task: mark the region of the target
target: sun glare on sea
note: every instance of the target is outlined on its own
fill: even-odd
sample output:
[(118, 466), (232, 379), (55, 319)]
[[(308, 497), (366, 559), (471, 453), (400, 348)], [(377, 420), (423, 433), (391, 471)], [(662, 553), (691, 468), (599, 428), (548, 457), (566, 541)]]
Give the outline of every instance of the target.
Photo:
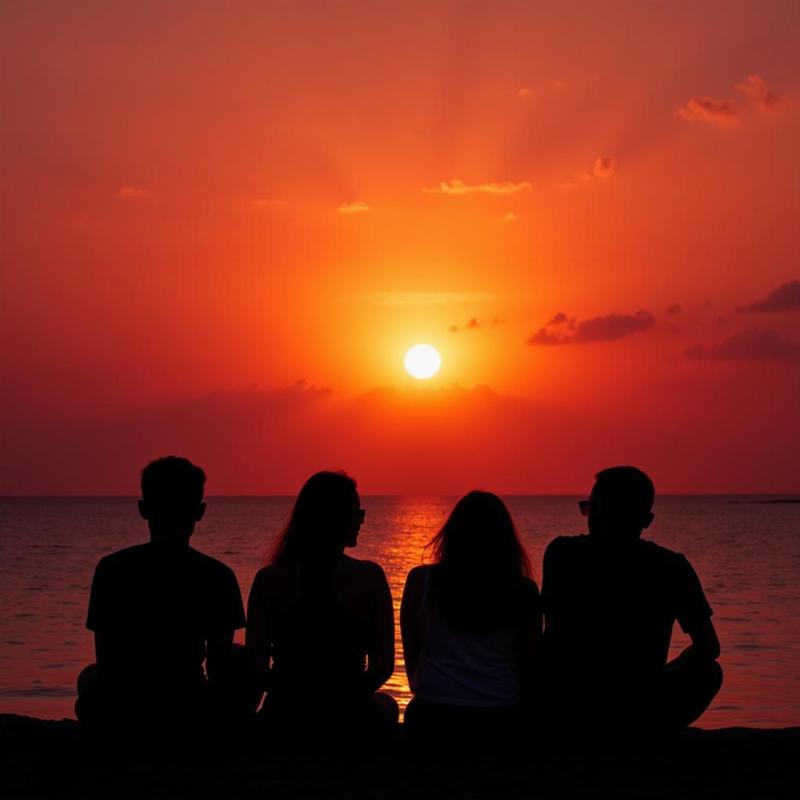
[(428, 379), (434, 376), (439, 372), (442, 362), (440, 354), (433, 346), (426, 344), (417, 344), (410, 348), (406, 353), (404, 359), (404, 366), (409, 375), (417, 379), (423, 380)]

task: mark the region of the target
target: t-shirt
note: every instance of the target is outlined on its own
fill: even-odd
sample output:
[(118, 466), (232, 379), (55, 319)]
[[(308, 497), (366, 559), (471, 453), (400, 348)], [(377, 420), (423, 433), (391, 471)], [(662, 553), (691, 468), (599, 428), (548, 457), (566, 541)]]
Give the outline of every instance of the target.
[(610, 544), (589, 535), (555, 538), (548, 547), (544, 559), (542, 595), (545, 615), (545, 639), (548, 650), (562, 674), (596, 680), (605, 686), (647, 684), (658, 677), (666, 664), (673, 625), (676, 619), (686, 633), (713, 614), (695, 571), (684, 556), (646, 540)]
[(92, 583), (86, 627), (102, 636), (104, 681), (124, 682), (127, 691), (140, 687), (157, 687), (164, 691), (187, 689), (202, 683), (207, 639), (244, 627), (245, 617), (238, 582), (232, 570), (222, 563), (190, 547), (175, 548), (148, 543), (124, 549), (103, 558), (97, 565)]

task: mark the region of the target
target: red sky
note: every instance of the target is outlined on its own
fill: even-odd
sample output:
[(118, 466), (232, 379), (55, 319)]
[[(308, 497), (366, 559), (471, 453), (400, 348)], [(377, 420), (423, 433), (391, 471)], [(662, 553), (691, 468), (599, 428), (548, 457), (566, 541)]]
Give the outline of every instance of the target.
[[(0, 493), (134, 493), (142, 464), (159, 454), (184, 453), (206, 468), (210, 493), (294, 492), (315, 469), (340, 466), (353, 474), (365, 492), (459, 493), (475, 486), (501, 492), (583, 492), (599, 468), (620, 462), (645, 467), (663, 492), (798, 492), (800, 483), (800, 19), (796, 2), (544, 3), (405, 3), (5, 2), (2, 6), (2, 203), (0, 249)], [(440, 375), (423, 385), (403, 373), (403, 352), (418, 341), (434, 344), (444, 357)]]

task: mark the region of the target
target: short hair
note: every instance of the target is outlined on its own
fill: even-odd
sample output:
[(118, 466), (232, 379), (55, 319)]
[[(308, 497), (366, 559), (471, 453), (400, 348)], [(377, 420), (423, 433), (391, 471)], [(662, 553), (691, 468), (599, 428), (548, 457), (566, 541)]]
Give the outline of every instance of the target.
[(185, 508), (202, 502), (206, 477), (204, 471), (186, 458), (170, 456), (151, 461), (141, 472), (141, 490), (143, 500), (149, 505), (163, 509)]
[(616, 466), (602, 470), (595, 475), (596, 482), (591, 494), (601, 495), (608, 503), (621, 509), (626, 509), (638, 514), (648, 514), (652, 509), (655, 497), (655, 491), (653, 482), (642, 470), (631, 466)]

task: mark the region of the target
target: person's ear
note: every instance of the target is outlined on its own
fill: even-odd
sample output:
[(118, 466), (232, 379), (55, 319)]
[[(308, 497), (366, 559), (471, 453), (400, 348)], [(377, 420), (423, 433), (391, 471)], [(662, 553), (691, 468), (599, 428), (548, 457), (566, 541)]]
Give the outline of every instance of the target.
[(139, 500), (137, 504), (140, 516), (147, 521), (149, 518), (149, 516), (146, 502), (142, 499), (143, 500)]
[(643, 528), (644, 529), (648, 528), (654, 520), (655, 516), (651, 511), (645, 517)]
[(206, 510), (206, 504), (207, 503), (203, 502), (199, 504), (197, 512), (195, 516), (195, 521), (200, 521), (203, 517)]

